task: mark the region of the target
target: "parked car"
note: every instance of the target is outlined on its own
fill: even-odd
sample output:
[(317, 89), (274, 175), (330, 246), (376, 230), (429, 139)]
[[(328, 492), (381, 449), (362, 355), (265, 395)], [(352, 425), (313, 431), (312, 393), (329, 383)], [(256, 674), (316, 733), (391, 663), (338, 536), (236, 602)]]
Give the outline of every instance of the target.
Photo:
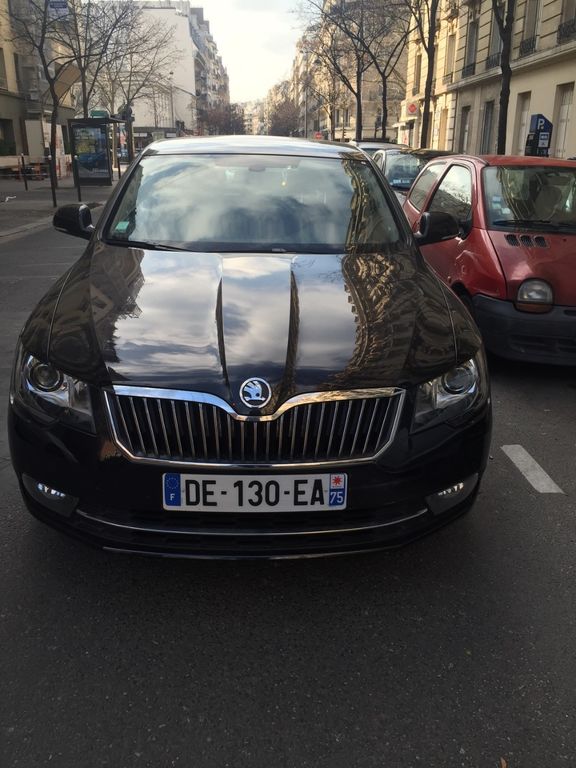
[(374, 161), (381, 169), (385, 177), (402, 203), (414, 180), (422, 168), (432, 159), (439, 157), (453, 154), (452, 152), (441, 150), (425, 148), (420, 149), (400, 147), (377, 150), (372, 157)]
[[(489, 386), (480, 335), (466, 310), (425, 264), (400, 209), (371, 162), (353, 146), (266, 137), (211, 137), (158, 142), (148, 147), (121, 180), (94, 228), (87, 205), (66, 205), (53, 217), (56, 229), (90, 240), (84, 255), (48, 291), (27, 322), (19, 342), (12, 383), (9, 428), (12, 459), (26, 505), (34, 515), (57, 528), (111, 550), (205, 557), (266, 557), (340, 553), (400, 544), (444, 524), (472, 506), (486, 462), (490, 433)], [(420, 243), (457, 233), (458, 223), (448, 215), (425, 216)]]
[(358, 147), (371, 156), (378, 150), (390, 148), (399, 148), (405, 146), (394, 143), (375, 140), (351, 140), (348, 144)]
[(494, 156), (453, 156), (429, 162), (415, 181), (404, 204), (404, 210), (414, 232), (418, 231), (422, 213), (448, 212), (460, 221), (460, 236), (422, 249), (425, 257), (438, 274), (465, 302), (477, 320), (488, 349), (504, 358), (554, 364), (576, 364), (576, 163), (553, 158)]

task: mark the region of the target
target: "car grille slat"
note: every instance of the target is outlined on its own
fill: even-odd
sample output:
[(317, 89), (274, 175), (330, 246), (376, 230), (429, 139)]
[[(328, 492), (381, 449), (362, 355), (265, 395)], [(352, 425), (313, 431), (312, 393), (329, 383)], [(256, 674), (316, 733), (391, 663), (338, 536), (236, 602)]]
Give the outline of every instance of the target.
[(164, 441), (167, 457), (172, 455), (166, 426), (166, 422), (164, 416), (162, 404), (162, 400), (157, 398), (156, 402), (158, 410), (158, 415), (161, 427), (161, 430)]
[(219, 405), (194, 400), (192, 392), (189, 399), (130, 395), (106, 391), (106, 400), (116, 443), (136, 459), (163, 460), (208, 464), (228, 463), (243, 464), (321, 463), (370, 458), (384, 448), (393, 437), (403, 399), (398, 394), (333, 400), (322, 398), (289, 406), (277, 417), (238, 417)]

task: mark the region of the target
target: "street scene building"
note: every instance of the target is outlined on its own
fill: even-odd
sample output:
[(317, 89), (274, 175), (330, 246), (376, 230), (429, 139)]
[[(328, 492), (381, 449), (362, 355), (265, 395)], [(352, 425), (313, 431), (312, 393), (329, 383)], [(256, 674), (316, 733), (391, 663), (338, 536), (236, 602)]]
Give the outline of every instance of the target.
[(207, 114), (209, 110), (229, 105), (229, 91), (228, 76), (202, 7), (191, 7), (187, 0), (142, 0), (139, 4), (146, 18), (171, 27), (173, 31), (172, 39), (175, 53), (166, 81), (155, 83), (146, 96), (134, 105), (134, 131), (136, 148), (140, 149), (152, 140), (180, 135), (202, 133), (207, 127)]
[[(10, 17), (9, 9), (13, 8), (24, 21), (31, 16), (31, 10), (25, 3), (9, 5), (8, 0), (0, 0), (0, 169), (13, 167), (17, 162), (16, 158), (23, 153), (32, 164), (43, 161), (49, 135), (49, 124), (53, 106), (46, 98), (48, 83), (36, 52), (29, 47), (24, 39), (16, 39), (19, 31)], [(64, 173), (65, 155), (68, 150), (67, 120), (75, 116), (76, 95), (70, 90), (79, 73), (72, 63), (68, 63), (58, 71), (54, 63), (50, 68), (50, 74), (57, 78), (56, 85), (62, 96), (58, 111), (57, 148), (57, 170)], [(58, 46), (50, 40), (47, 46), (47, 60), (58, 58)]]
[[(423, 144), (435, 148), (472, 153), (493, 153), (496, 147), (501, 77), (500, 59), (502, 44), (490, 0), (474, 1), (445, 0), (440, 6), (436, 24), (435, 50), (436, 56), (428, 135)], [(540, 0), (520, 0), (517, 5), (513, 28), (511, 61), (512, 75), (508, 116), (506, 153), (523, 155), (532, 115), (542, 115), (553, 124), (549, 155), (564, 158), (576, 155), (576, 125), (573, 105), (576, 68), (576, 6), (572, 0), (554, 0), (547, 4)], [(398, 141), (419, 147), (428, 59), (416, 32), (409, 40), (406, 88), (398, 130)]]
[[(132, 115), (135, 150), (139, 150), (155, 139), (181, 135), (209, 132), (210, 111), (229, 106), (228, 76), (202, 7), (191, 7), (187, 0), (139, 0), (122, 6), (102, 1), (93, 4), (92, 17), (86, 13), (86, 5), (72, 0), (55, 0), (35, 4), (22, 0), (0, 0), (0, 172), (15, 174), (23, 154), (27, 164), (44, 172), (50, 144), (50, 123), (53, 113), (56, 121), (55, 172), (60, 177), (71, 172), (71, 163), (68, 121), (74, 118), (119, 114)], [(111, 47), (106, 57), (102, 56), (102, 41), (96, 36), (103, 31), (93, 20), (101, 12), (100, 20), (116, 15), (119, 21), (115, 34), (101, 37)], [(84, 35), (69, 31), (84, 24), (87, 42), (77, 43)], [(143, 35), (151, 40), (147, 51)], [(89, 29), (89, 19), (97, 32)], [(75, 25), (66, 25), (73, 18)]]

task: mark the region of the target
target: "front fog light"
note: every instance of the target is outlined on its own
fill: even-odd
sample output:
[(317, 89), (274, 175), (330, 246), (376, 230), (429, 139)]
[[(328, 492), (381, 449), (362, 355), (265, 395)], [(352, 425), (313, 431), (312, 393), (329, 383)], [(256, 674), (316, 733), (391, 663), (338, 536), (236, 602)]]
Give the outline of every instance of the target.
[(478, 473), (475, 474), (438, 492), (427, 497), (426, 500), (429, 508), (434, 515), (442, 514), (463, 501), (472, 493), (476, 486), (478, 481)]
[(29, 495), (38, 503), (54, 512), (68, 516), (74, 511), (78, 502), (78, 498), (65, 493), (32, 478), (27, 475), (22, 475), (22, 482)]

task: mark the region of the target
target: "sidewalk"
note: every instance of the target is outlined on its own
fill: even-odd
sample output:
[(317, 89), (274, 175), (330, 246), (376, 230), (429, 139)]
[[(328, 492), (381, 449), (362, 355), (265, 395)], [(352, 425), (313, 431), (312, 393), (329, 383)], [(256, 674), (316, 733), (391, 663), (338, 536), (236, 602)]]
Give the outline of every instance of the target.
[[(5, 238), (20, 235), (34, 229), (51, 225), (54, 210), (49, 180), (28, 182), (28, 192), (24, 186), (24, 181), (0, 178), (0, 242)], [(87, 186), (82, 188), (82, 202), (93, 208), (103, 205), (115, 186)], [(78, 202), (77, 190), (73, 185), (73, 178), (60, 179), (56, 194), (58, 206)], [(113, 184), (117, 183), (116, 173)]]

